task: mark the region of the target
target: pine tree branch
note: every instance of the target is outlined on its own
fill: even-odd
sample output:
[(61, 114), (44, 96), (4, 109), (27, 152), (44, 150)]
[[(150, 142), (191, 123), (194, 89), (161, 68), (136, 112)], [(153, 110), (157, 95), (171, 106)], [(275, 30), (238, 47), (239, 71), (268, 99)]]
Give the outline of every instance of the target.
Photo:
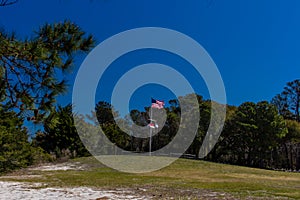
[(1, 0), (0, 2), (0, 6), (7, 6), (12, 5), (18, 2), (18, 0), (12, 0), (14, 1), (6, 0)]

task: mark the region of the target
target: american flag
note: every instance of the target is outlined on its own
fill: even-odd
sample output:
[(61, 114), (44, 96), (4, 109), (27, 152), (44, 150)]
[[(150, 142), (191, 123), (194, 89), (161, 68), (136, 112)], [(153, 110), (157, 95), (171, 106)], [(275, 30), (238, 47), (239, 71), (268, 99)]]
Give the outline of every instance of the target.
[(155, 128), (155, 124), (153, 123), (151, 123), (147, 125), (151, 128)]
[(165, 101), (158, 100), (151, 98), (152, 105), (151, 106), (152, 108), (156, 108), (160, 109), (164, 108), (165, 103), (163, 102)]
[(151, 128), (158, 128), (158, 124), (151, 122), (151, 123), (147, 125)]

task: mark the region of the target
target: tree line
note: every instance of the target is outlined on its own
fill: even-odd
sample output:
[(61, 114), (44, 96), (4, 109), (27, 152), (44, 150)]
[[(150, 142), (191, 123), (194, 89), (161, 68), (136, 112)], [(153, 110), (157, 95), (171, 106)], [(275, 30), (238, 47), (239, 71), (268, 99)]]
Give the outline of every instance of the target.
[[(74, 23), (65, 20), (65, 22), (43, 25), (31, 38), (23, 39), (17, 38), (15, 34), (7, 33), (3, 30), (0, 31), (0, 173), (5, 171), (30, 165), (36, 162), (67, 157), (74, 157), (91, 155), (82, 142), (83, 138), (79, 136), (74, 125), (74, 119), (80, 119), (84, 128), (97, 131), (100, 125), (109, 140), (123, 149), (128, 151), (139, 152), (149, 152), (149, 138), (141, 138), (126, 134), (115, 123), (112, 112), (117, 116), (117, 112), (110, 103), (99, 101), (95, 107), (95, 111), (88, 116), (78, 116), (72, 112), (72, 105), (62, 106), (57, 106), (56, 97), (66, 91), (65, 75), (71, 70), (75, 56), (79, 53), (86, 53), (93, 47), (94, 39)], [(266, 168), (300, 170), (300, 80), (295, 80), (287, 83), (282, 92), (274, 97), (270, 102), (264, 101), (256, 103), (247, 101), (239, 106), (226, 105), (227, 113), (224, 129), (216, 145), (204, 160), (255, 167)], [(187, 132), (191, 122), (188, 117), (183, 123), (181, 120), (182, 106), (177, 98), (169, 101), (170, 106), (165, 108), (167, 118), (165, 123), (161, 125), (162, 129), (152, 137), (152, 151), (158, 150), (167, 145), (172, 140), (179, 129), (184, 127)], [(189, 113), (193, 117), (193, 106), (198, 106), (200, 113), (200, 122), (194, 139), (190, 147), (185, 150), (185, 154), (192, 154), (197, 158), (209, 125), (211, 116), (211, 105), (219, 103), (203, 99), (201, 95), (197, 95), (198, 105), (189, 106)], [(144, 110), (132, 110), (126, 118), (117, 117), (117, 120), (129, 128), (132, 126), (129, 121), (129, 116), (136, 125), (147, 126), (149, 122), (149, 107)], [(29, 139), (28, 131), (24, 121), (43, 125), (43, 129), (37, 132), (34, 138)], [(100, 123), (92, 128), (85, 119)], [(93, 145), (97, 147), (102, 142), (95, 140)], [(190, 95), (181, 98), (188, 102)], [(66, 74), (58, 77), (57, 74)]]
[[(251, 102), (247, 102), (243, 103), (239, 106), (231, 106), (227, 105), (227, 114), (224, 128), (220, 137), (216, 145), (208, 155), (204, 159), (209, 161), (239, 165), (262, 168), (273, 169), (300, 170), (300, 125), (297, 119), (297, 113), (291, 105), (288, 117), (282, 114), (275, 102), (279, 96), (277, 94), (271, 102), (263, 101), (257, 103)], [(76, 155), (87, 155), (88, 153), (84, 148), (79, 137), (76, 134), (76, 129), (72, 120), (71, 104), (63, 108), (61, 107), (56, 111), (59, 117), (57, 124), (53, 127), (53, 120), (45, 123), (45, 131), (37, 134), (35, 142), (49, 153), (68, 149)], [(106, 135), (110, 141), (126, 151), (139, 152), (149, 152), (149, 138), (139, 138), (123, 132), (116, 124), (112, 112), (117, 117), (117, 112), (112, 105), (106, 102), (100, 101), (95, 108), (95, 112), (89, 116), (89, 120), (97, 120)], [(161, 130), (152, 137), (152, 151), (160, 149), (168, 144), (174, 137), (180, 126), (181, 107), (178, 99), (169, 100), (170, 107), (165, 108), (167, 116), (166, 121)], [(192, 143), (185, 153), (194, 155), (198, 159), (198, 154), (210, 122), (211, 112), (211, 104), (216, 103), (209, 100), (204, 100), (202, 96), (197, 95), (200, 113), (200, 120), (197, 133)], [(149, 106), (144, 111), (132, 110), (127, 118), (117, 118), (117, 120), (121, 120), (130, 127), (128, 120), (129, 116), (138, 126), (147, 126), (149, 122)], [(292, 99), (285, 102), (288, 105), (293, 104)], [(297, 90), (290, 90), (290, 96), (292, 92), (297, 92)], [(287, 95), (285, 87), (283, 94)], [(187, 96), (181, 98), (188, 98)]]

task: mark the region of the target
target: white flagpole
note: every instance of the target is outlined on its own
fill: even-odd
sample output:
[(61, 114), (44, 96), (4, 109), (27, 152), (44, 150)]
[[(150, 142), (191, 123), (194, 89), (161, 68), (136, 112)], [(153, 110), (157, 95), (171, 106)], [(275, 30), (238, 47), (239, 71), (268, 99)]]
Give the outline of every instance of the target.
[[(151, 156), (152, 141), (152, 128), (149, 126), (150, 129), (149, 132), (150, 137), (149, 142), (149, 156)], [(152, 122), (152, 105), (150, 108), (150, 125)]]

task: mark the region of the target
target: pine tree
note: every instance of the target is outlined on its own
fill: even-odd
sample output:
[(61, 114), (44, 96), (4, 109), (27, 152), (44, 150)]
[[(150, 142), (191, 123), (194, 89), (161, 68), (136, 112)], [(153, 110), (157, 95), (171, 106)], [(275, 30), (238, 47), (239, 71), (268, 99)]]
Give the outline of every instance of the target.
[(24, 167), (33, 163), (34, 159), (32, 152), (32, 149), (28, 141), (28, 137), (27, 130), (23, 126), (23, 121), (17, 117), (16, 113), (12, 111), (5, 111), (0, 106), (0, 173), (17, 168)]
[(4, 31), (0, 31), (0, 98), (0, 103), (6, 108), (12, 108), (22, 114), (28, 116), (28, 120), (41, 121), (53, 107), (57, 95), (64, 93), (67, 88), (65, 78), (59, 78), (56, 74), (65, 73), (71, 70), (73, 63), (73, 59), (74, 55), (80, 52), (88, 52), (93, 45), (94, 41), (91, 35), (87, 36), (77, 25), (68, 21), (62, 23), (50, 24), (46, 24), (37, 31), (32, 38), (23, 40), (19, 39), (13, 34), (9, 34)]

